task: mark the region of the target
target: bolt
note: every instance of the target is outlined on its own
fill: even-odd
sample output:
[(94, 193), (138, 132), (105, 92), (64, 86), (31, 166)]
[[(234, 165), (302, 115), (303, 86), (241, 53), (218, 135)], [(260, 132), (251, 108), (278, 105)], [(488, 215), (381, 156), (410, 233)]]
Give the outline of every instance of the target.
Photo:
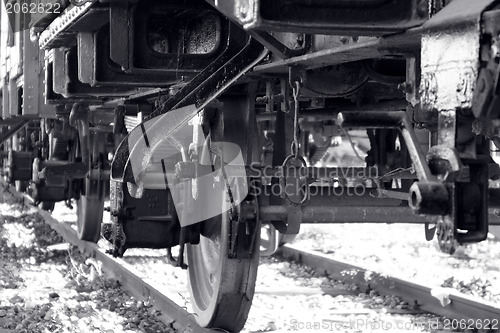
[(428, 6), (428, 2), (425, 0), (421, 1), (420, 1), (417, 7), (417, 13), (419, 17), (427, 17), (429, 13)]
[(340, 40), (342, 44), (346, 44), (350, 41), (350, 37), (348, 36), (342, 36), (341, 35)]
[(239, 15), (241, 20), (245, 20), (247, 17), (249, 10), (250, 4), (248, 1), (244, 0), (245, 1), (239, 1)]
[(413, 92), (413, 83), (411, 82), (405, 82), (398, 85), (398, 89), (405, 93), (407, 93), (409, 94)]

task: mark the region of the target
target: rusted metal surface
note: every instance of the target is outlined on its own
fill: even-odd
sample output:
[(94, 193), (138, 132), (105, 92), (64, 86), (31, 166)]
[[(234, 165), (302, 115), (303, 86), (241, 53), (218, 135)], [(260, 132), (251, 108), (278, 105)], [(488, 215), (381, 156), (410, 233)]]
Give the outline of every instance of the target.
[(492, 4), (493, 0), (482, 0), (473, 2), (466, 0), (456, 0), (444, 8), (422, 26), (421, 69), (421, 83), (420, 87), (422, 107), (427, 110), (453, 110), (457, 108), (470, 108), (472, 104), (472, 98), (478, 74), (480, 55), (481, 17), (482, 11)]
[[(421, 102), (424, 108), (430, 110), (434, 109), (441, 110), (452, 110), (457, 107), (462, 107), (466, 108), (472, 106), (472, 97), (477, 76), (477, 72), (479, 61), (479, 40), (480, 36), (479, 31), (467, 31), (469, 30), (446, 33), (439, 32), (434, 35), (424, 35), (422, 38), (422, 75), (420, 91), (421, 91)], [(456, 50), (456, 52), (449, 52), (450, 49)]]

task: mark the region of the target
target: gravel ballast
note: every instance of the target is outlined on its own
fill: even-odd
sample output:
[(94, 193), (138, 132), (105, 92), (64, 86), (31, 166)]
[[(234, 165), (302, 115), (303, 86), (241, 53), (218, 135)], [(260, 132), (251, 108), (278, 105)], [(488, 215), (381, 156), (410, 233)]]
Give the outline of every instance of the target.
[(435, 239), (429, 242), (425, 241), (423, 225), (393, 224), (377, 224), (346, 224), (324, 225), (303, 225), (301, 232), (294, 242), (294, 246), (324, 253), (334, 259), (355, 263), (359, 266), (383, 274), (400, 278), (431, 287), (442, 288), (440, 287), (453, 288), (465, 294), (474, 296), (500, 305), (500, 240), (490, 235), (487, 240), (480, 243), (460, 246), (452, 256), (441, 252)]
[(8, 189), (4, 189), (0, 195), (0, 268), (1, 272), (0, 285), (0, 326), (1, 332), (31, 333), (44, 332), (104, 332), (108, 333), (135, 332), (168, 332), (173, 331), (159, 320), (159, 314), (150, 305), (134, 299), (124, 293), (117, 281), (103, 276), (100, 270), (99, 263), (87, 258), (67, 244), (46, 224), (35, 208), (31, 208), (10, 194)]

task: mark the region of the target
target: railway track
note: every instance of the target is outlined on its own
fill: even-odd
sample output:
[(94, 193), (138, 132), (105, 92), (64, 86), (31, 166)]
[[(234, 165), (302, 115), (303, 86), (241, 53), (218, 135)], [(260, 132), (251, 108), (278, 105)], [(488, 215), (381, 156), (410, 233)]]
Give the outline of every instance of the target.
[(417, 304), (419, 309), (435, 314), (453, 319), (477, 319), (482, 320), (495, 319), (500, 320), (500, 305), (462, 294), (450, 288), (433, 288), (388, 276), (384, 276), (355, 265), (346, 262), (335, 260), (319, 252), (300, 249), (288, 244), (281, 248), (278, 254), (284, 258), (312, 268), (318, 272), (322, 272), (332, 278), (346, 282), (361, 285), (365, 285), (381, 293), (399, 295), (411, 304)]
[[(128, 293), (139, 300), (146, 300), (157, 310), (162, 312), (165, 323), (171, 326), (180, 332), (193, 333), (203, 333), (214, 332), (214, 330), (206, 329), (199, 326), (196, 322), (193, 315), (167, 297), (153, 286), (139, 277), (137, 273), (126, 267), (122, 259), (111, 257), (105, 250), (94, 243), (83, 241), (78, 238), (77, 233), (70, 223), (62, 223), (55, 219), (50, 212), (38, 208), (38, 212), (51, 227), (69, 243), (79, 248), (81, 252), (90, 257), (102, 262), (102, 266), (103, 272), (117, 279)], [(11, 189), (9, 193), (28, 204), (32, 201), (30, 197), (20, 193)], [(7, 185), (2, 181), (1, 185), (4, 189)]]
[(50, 213), (42, 210), (40, 213), (49, 224), (54, 229), (68, 242), (78, 247), (85, 254), (101, 262), (104, 272), (116, 278), (130, 295), (140, 300), (146, 300), (150, 302), (154, 308), (160, 311), (167, 317), (166, 324), (170, 324), (174, 328), (180, 332), (205, 333), (215, 331), (203, 328), (197, 325), (193, 315), (177, 304), (147, 282), (143, 280), (135, 273), (124, 266), (120, 259), (113, 258), (94, 243), (82, 241), (78, 238), (76, 232), (70, 225), (60, 223), (52, 217)]
[[(478, 319), (487, 319), (500, 318), (500, 309), (494, 305), (464, 296), (456, 294), (450, 294), (449, 299), (451, 303), (446, 306), (442, 306), (439, 300), (431, 295), (433, 289), (405, 281), (385, 276), (381, 276), (345, 262), (336, 261), (316, 252), (302, 250), (295, 248), (291, 245), (285, 245), (278, 254), (278, 258), (295, 261), (299, 264), (313, 268), (316, 272), (329, 278), (341, 281), (345, 284), (355, 284), (366, 290), (366, 286), (383, 294), (400, 296), (411, 304), (418, 304), (415, 311), (407, 311), (407, 314), (427, 312), (450, 318), (461, 319), (469, 318)], [(55, 230), (68, 242), (78, 247), (83, 253), (102, 262), (103, 272), (116, 278), (130, 295), (140, 300), (147, 300), (156, 309), (162, 312), (164, 321), (180, 332), (214, 332), (214, 330), (205, 329), (197, 325), (194, 316), (186, 310), (185, 306), (180, 305), (171, 299), (152, 284), (146, 281), (142, 275), (127, 264), (124, 259), (110, 257), (100, 245), (79, 240), (71, 223), (62, 223), (57, 220), (48, 212), (40, 210), (39, 212), (50, 226)], [(265, 297), (269, 295), (280, 297), (288, 295), (301, 295), (306, 297), (317, 295), (328, 295), (332, 297), (349, 294), (335, 289), (300, 287), (269, 288), (258, 286), (255, 294)], [(338, 315), (350, 316), (368, 313), (373, 310), (347, 310), (337, 311)], [(31, 198), (11, 190), (13, 195), (26, 202)], [(272, 325), (267, 329), (274, 330)], [(290, 320), (293, 328), (294, 321)]]

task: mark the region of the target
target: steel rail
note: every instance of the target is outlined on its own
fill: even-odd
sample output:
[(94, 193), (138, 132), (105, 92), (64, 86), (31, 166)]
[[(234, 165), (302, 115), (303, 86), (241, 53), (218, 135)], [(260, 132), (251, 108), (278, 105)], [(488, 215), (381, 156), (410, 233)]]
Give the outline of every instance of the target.
[[(372, 289), (384, 294), (397, 295), (403, 298), (410, 304), (416, 304), (418, 309), (452, 319), (472, 319), (476, 320), (495, 319), (500, 320), (500, 305), (463, 294), (451, 288), (433, 288), (389, 276), (382, 275), (367, 269), (345, 262), (333, 259), (322, 253), (300, 249), (292, 245), (288, 244), (280, 248), (276, 255), (309, 267), (320, 273), (325, 273), (331, 278), (363, 286), (368, 286)], [(442, 305), (440, 300), (432, 295), (432, 290), (439, 292), (445, 292), (450, 304)]]
[[(105, 250), (93, 243), (80, 240), (70, 223), (62, 223), (56, 220), (50, 212), (34, 207), (43, 218), (45, 222), (69, 243), (79, 248), (82, 253), (101, 262), (103, 272), (107, 275), (117, 279), (125, 291), (130, 295), (139, 300), (148, 300), (154, 308), (163, 314), (158, 318), (166, 324), (170, 325), (180, 332), (187, 333), (205, 333), (218, 332), (217, 330), (209, 329), (200, 327), (196, 322), (193, 314), (190, 313), (163, 294), (157, 289), (145, 281), (132, 271), (124, 266), (120, 263), (121, 259), (117, 259), (104, 252)], [(10, 187), (9, 192), (14, 196), (20, 199), (27, 205), (33, 201), (28, 195), (19, 193)], [(7, 188), (8, 184), (0, 179), (0, 186)]]

